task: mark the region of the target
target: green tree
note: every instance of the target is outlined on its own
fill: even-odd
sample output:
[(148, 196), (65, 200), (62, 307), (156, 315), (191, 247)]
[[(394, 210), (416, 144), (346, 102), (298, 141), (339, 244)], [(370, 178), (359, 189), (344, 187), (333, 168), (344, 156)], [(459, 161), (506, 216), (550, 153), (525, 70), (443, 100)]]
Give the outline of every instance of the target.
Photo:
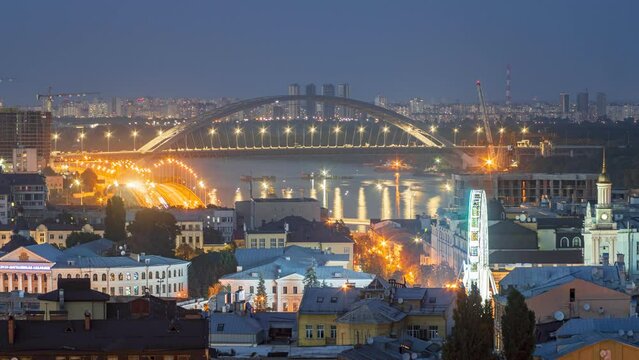
[(189, 296), (195, 298), (209, 296), (209, 289), (214, 287), (221, 277), (236, 271), (237, 263), (233, 252), (229, 251), (221, 251), (219, 252), (211, 252), (200, 255), (191, 260), (191, 265), (188, 272), (189, 292)]
[(114, 196), (107, 201), (105, 223), (105, 230), (104, 237), (120, 244), (126, 240), (127, 236), (125, 227), (126, 219), (125, 221), (126, 214), (123, 199), (117, 196)]
[(80, 175), (80, 179), (82, 183), (82, 190), (88, 192), (93, 191), (97, 183), (98, 178), (94, 171), (92, 169), (88, 168)]
[(186, 260), (190, 260), (195, 257), (202, 254), (204, 252), (200, 249), (195, 249), (187, 244), (180, 244), (175, 250), (175, 257)]
[(312, 287), (319, 287), (320, 283), (317, 277), (315, 269), (315, 265), (308, 267), (305, 276), (303, 280), (303, 281), (305, 288)]
[(266, 292), (265, 282), (261, 273), (260, 272), (258, 283), (256, 295), (254, 303), (256, 312), (262, 312), (267, 310), (267, 302), (268, 300)]
[(442, 356), (444, 360), (490, 360), (495, 359), (493, 352), (493, 342), (494, 326), (492, 314), (492, 307), (489, 305), (482, 305), (481, 298), (479, 291), (475, 285), (473, 285), (468, 295), (463, 287), (457, 291), (456, 307), (453, 313), (454, 326), (450, 335), (444, 344)]
[(127, 243), (131, 251), (137, 253), (143, 252), (168, 257), (174, 257), (175, 237), (181, 232), (176, 223), (175, 217), (170, 213), (151, 208), (148, 209), (142, 209), (137, 212), (134, 220), (128, 227), (131, 236)]
[(85, 232), (73, 232), (68, 235), (66, 242), (66, 247), (69, 248), (76, 245), (82, 244), (96, 240), (102, 238), (98, 235), (93, 233)]
[(528, 360), (533, 358), (532, 356), (535, 346), (535, 337), (534, 333), (535, 325), (535, 313), (528, 309), (523, 295), (515, 289), (511, 289), (507, 298), (507, 304), (504, 314), (501, 319), (504, 349), (504, 355), (509, 360)]

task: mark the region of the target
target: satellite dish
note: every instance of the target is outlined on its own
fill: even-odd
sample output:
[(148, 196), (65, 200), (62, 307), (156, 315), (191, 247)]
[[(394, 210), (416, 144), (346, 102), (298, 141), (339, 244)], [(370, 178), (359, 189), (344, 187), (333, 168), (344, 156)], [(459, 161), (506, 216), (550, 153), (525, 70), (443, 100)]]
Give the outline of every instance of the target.
[(627, 336), (632, 337), (634, 336), (634, 334), (633, 330), (628, 330), (627, 335)]
[(526, 215), (524, 214), (520, 214), (519, 217), (519, 221), (521, 222), (525, 222), (526, 220)]
[(586, 303), (583, 305), (583, 309), (586, 311), (589, 311), (590, 309), (590, 304)]
[(391, 292), (389, 289), (387, 289), (384, 291), (384, 295), (386, 296), (390, 296)]
[(404, 299), (402, 298), (398, 298), (397, 301), (400, 305), (401, 304), (404, 302)]
[(368, 343), (366, 344), (372, 345), (374, 343), (374, 339), (372, 337), (368, 337), (366, 341)]
[(561, 311), (555, 311), (553, 317), (554, 315), (555, 320), (560, 321), (564, 320), (564, 313)]
[(604, 312), (604, 308), (600, 306), (598, 312), (601, 314), (605, 313)]
[(618, 331), (619, 336), (623, 336), (625, 334), (624, 330), (621, 329), (619, 330)]

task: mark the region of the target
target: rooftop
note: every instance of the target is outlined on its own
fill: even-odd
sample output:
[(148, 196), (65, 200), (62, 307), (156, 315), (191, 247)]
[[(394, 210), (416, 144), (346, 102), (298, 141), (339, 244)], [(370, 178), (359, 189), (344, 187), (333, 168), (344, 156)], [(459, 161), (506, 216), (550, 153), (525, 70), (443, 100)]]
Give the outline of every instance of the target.
[(348, 310), (349, 305), (359, 300), (362, 289), (354, 288), (345, 288), (319, 287), (317, 288), (309, 288), (305, 289), (303, 298), (299, 308), (299, 314), (330, 314), (343, 313)]

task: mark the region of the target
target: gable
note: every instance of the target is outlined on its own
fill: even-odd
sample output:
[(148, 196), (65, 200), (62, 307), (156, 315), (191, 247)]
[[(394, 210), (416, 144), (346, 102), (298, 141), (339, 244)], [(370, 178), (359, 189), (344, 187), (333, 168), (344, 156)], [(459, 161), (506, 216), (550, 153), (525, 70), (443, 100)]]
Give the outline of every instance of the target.
[(54, 263), (47, 259), (24, 247), (20, 247), (6, 254), (0, 258), (0, 262), (19, 262), (23, 263), (28, 262), (43, 263)]

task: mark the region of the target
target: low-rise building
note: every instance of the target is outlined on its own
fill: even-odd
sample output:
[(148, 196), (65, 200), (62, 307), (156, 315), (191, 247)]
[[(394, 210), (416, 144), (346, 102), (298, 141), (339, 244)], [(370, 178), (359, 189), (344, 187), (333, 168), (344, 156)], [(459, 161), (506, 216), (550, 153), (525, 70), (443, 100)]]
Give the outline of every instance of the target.
[(0, 261), (0, 289), (4, 291), (23, 290), (29, 293), (45, 293), (56, 289), (58, 279), (91, 278), (91, 289), (115, 296), (138, 296), (148, 292), (160, 297), (183, 298), (188, 295), (188, 267), (190, 263), (182, 260), (144, 254), (129, 254), (122, 256), (104, 256), (115, 246), (111, 240), (101, 239), (75, 246), (62, 251), (48, 243), (28, 246), (22, 246), (1, 256)]
[(322, 221), (322, 213), (320, 204), (316, 199), (310, 198), (253, 198), (249, 200), (239, 201), (235, 202), (235, 208), (237, 213), (237, 217), (243, 219), (243, 223), (247, 230), (255, 229), (266, 223), (280, 220), (288, 216), (299, 216), (309, 221)]
[[(354, 271), (346, 268), (350, 263), (346, 254), (327, 254), (317, 250), (294, 247), (282, 249), (237, 249), (236, 256), (238, 263), (238, 268), (236, 273), (226, 275), (220, 278), (220, 283), (225, 286), (229, 286), (231, 291), (243, 290), (247, 301), (254, 302), (260, 280), (264, 281), (267, 299), (267, 306), (273, 311), (293, 312), (297, 311), (305, 290), (304, 278), (310, 271), (314, 272), (318, 283), (327, 286), (343, 286), (350, 285), (358, 287), (366, 286), (373, 279), (373, 275), (366, 273)], [(251, 257), (253, 254), (254, 260), (245, 261), (241, 258)], [(258, 257), (263, 257), (264, 261), (255, 261)], [(258, 254), (264, 252), (263, 256)]]
[(46, 210), (46, 201), (48, 197), (48, 192), (44, 176), (39, 174), (29, 173), (12, 174), (0, 173), (0, 187), (9, 187), (9, 202), (13, 209), (22, 209), (27, 214)]
[(355, 345), (365, 344), (371, 339), (378, 336), (398, 337), (407, 336), (427, 340), (437, 340), (441, 342), (451, 331), (453, 324), (452, 316), (455, 300), (455, 290), (436, 288), (404, 288), (400, 286), (393, 286), (377, 279), (364, 289), (358, 289), (349, 287), (337, 288), (308, 288), (298, 314), (298, 346)]

